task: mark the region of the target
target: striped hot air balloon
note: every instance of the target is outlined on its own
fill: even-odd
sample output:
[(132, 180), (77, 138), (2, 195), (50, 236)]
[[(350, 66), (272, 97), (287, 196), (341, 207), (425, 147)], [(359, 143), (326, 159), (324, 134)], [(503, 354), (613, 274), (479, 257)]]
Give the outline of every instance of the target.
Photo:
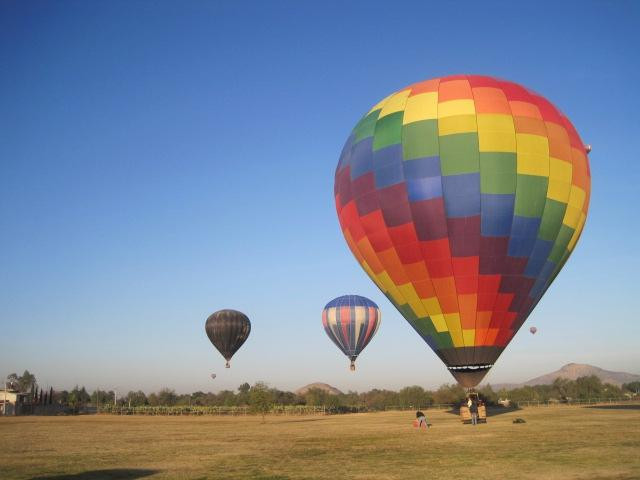
[(356, 295), (346, 295), (337, 298), (328, 303), (322, 311), (322, 320), (325, 331), (334, 344), (351, 360), (350, 369), (355, 371), (355, 359), (367, 345), (378, 330), (381, 319), (381, 314), (377, 305), (372, 301), (364, 297)]
[(397, 91), (374, 106), (358, 123), (345, 143), (335, 175), (335, 201), (341, 228), (349, 246), (360, 265), (446, 365), (462, 386), (473, 387), (481, 381), (541, 298), (573, 251), (585, 224), (590, 196), (590, 174), (586, 148), (569, 119), (545, 98), (517, 84), (485, 76), (463, 75), (426, 80)]

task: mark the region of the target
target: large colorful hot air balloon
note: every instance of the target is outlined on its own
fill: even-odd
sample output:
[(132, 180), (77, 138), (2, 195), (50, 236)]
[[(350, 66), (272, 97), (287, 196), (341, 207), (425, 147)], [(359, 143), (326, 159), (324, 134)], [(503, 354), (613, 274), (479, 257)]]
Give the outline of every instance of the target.
[(251, 324), (249, 318), (244, 314), (235, 310), (226, 309), (215, 312), (207, 318), (205, 326), (205, 331), (211, 342), (226, 360), (226, 368), (230, 367), (229, 361), (235, 353), (243, 344), (249, 336), (251, 329)]
[(379, 327), (381, 319), (381, 314), (377, 305), (372, 301), (364, 297), (356, 295), (346, 295), (337, 298), (328, 303), (322, 311), (322, 320), (325, 331), (334, 344), (351, 360), (350, 369), (355, 371), (355, 361), (357, 357), (370, 341)]
[(543, 295), (576, 246), (586, 220), (590, 191), (590, 175), (585, 146), (570, 121), (545, 98), (515, 83), (484, 76), (459, 75), (429, 80), (406, 87), (378, 103), (356, 124), (343, 149), (335, 175), (335, 198), (340, 224), (347, 243), (364, 270), (442, 360), (461, 385), (472, 388), (481, 381)]

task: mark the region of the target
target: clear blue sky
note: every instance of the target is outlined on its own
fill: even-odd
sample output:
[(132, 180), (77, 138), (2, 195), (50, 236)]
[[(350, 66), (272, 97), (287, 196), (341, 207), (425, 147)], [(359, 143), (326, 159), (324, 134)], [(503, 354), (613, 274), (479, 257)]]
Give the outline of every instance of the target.
[[(569, 116), (586, 142), (593, 144), (591, 209), (583, 237), (562, 273), (489, 375), (489, 382), (522, 381), (572, 361), (640, 373), (638, 250), (640, 63), (638, 57), (640, 10), (638, 2), (534, 2), (522, 7), (513, 2), (324, 2), (0, 1), (0, 375), (30, 369), (44, 386), (159, 390), (164, 385), (183, 391), (230, 389), (245, 381), (263, 380), (280, 388), (293, 389), (313, 381), (325, 381), (347, 391), (418, 384), (429, 387), (453, 381), (443, 365), (361, 270), (344, 243), (333, 205), (333, 174), (343, 142), (359, 117), (384, 96), (414, 81), (455, 73), (489, 74), (522, 83), (546, 96)], [(326, 302), (344, 293), (363, 294), (380, 304), (383, 314), (382, 327), (360, 358), (356, 374), (322, 331), (320, 313)], [(237, 308), (251, 317), (253, 333), (228, 370), (203, 333), (206, 316), (221, 308)], [(534, 337), (526, 331), (531, 324), (540, 329)]]

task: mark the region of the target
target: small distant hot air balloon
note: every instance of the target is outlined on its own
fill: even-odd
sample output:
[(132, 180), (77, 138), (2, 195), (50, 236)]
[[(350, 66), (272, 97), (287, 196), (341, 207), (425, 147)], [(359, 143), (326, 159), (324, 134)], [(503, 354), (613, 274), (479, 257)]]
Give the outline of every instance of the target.
[(458, 75), (428, 80), (404, 87), (373, 106), (353, 128), (342, 151), (335, 175), (335, 199), (338, 218), (347, 244), (363, 269), (443, 362), (462, 387), (475, 387), (492, 367), (561, 270), (580, 238), (588, 213), (591, 180), (586, 147), (569, 119), (544, 97), (516, 83), (486, 76)]
[(249, 336), (251, 328), (251, 324), (249, 318), (244, 314), (239, 311), (228, 309), (215, 312), (207, 318), (205, 326), (206, 333), (214, 347), (222, 354), (226, 361), (226, 368), (230, 368), (229, 361), (235, 353), (243, 344)]
[(531, 334), (535, 334), (537, 332), (537, 328), (535, 326), (531, 326), (529, 330)]
[(322, 320), (325, 331), (334, 344), (351, 360), (350, 369), (355, 371), (355, 361), (357, 357), (370, 341), (379, 327), (381, 319), (381, 314), (377, 305), (372, 301), (364, 297), (356, 295), (346, 295), (337, 298), (328, 303), (322, 311)]
[(214, 373), (212, 375), (211, 373), (211, 378), (214, 379), (215, 379), (217, 375)]

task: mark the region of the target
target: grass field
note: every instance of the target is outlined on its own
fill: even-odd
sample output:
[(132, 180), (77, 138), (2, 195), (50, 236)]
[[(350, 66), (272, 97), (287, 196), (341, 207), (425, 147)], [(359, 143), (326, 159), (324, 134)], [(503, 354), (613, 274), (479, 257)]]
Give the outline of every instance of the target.
[[(77, 480), (99, 478), (126, 479), (246, 479), (439, 479), (640, 479), (640, 408), (616, 408), (548, 407), (532, 408), (491, 416), (488, 424), (475, 427), (461, 424), (457, 416), (441, 411), (428, 411), (428, 419), (434, 426), (424, 432), (412, 428), (413, 412), (391, 412), (315, 417), (267, 417), (265, 425), (256, 417), (138, 417), (101, 416), (0, 418), (0, 475), (1, 479), (67, 478)], [(526, 424), (512, 424), (515, 417), (526, 419)]]

